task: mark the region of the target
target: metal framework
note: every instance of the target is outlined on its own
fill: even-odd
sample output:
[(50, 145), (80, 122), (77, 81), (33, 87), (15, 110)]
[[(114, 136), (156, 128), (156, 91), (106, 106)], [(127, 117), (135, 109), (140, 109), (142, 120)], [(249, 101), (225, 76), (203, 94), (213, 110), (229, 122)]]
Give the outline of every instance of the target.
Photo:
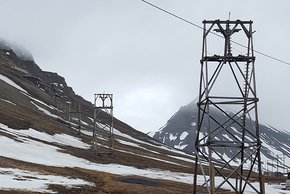
[[(203, 20), (203, 40), (201, 66), (199, 96), (198, 105), (198, 117), (195, 143), (196, 153), (196, 158), (194, 167), (193, 194), (198, 193), (201, 187), (197, 187), (198, 178), (197, 173), (204, 173), (203, 191), (206, 187), (209, 194), (215, 194), (223, 191), (222, 189), (225, 185), (235, 192), (232, 193), (244, 193), (245, 189), (249, 187), (256, 193), (260, 194), (264, 194), (264, 185), (262, 179), (262, 175), (260, 151), (261, 145), (258, 118), (256, 85), (254, 64), (255, 60), (253, 45), (253, 40), (252, 21), (228, 20)], [(233, 37), (237, 37), (243, 41), (239, 44), (246, 45), (244, 53), (233, 51), (231, 43)], [(226, 148), (232, 155), (225, 157), (222, 153)], [(219, 133), (228, 138), (227, 140), (216, 138)], [(253, 185), (253, 181), (259, 181), (259, 187)], [(227, 119), (219, 119), (220, 113)], [(221, 51), (215, 48), (222, 45)], [(220, 176), (219, 181), (215, 181), (217, 176)], [(255, 165), (258, 171), (253, 171)], [(218, 39), (215, 43), (214, 38)], [(219, 40), (223, 42), (218, 44)], [(213, 49), (215, 54), (211, 53)]]
[(69, 112), (68, 110), (69, 114), (68, 113), (69, 117), (69, 127), (72, 127), (73, 124), (79, 131), (78, 132), (80, 135), (81, 131), (81, 107), (80, 105), (74, 106), (72, 105), (74, 104), (69, 104)]
[(93, 138), (94, 150), (97, 155), (104, 154), (112, 155), (113, 153), (114, 140), (113, 135), (113, 94), (95, 94), (94, 97), (94, 125)]
[(64, 113), (64, 109), (63, 104), (61, 100), (58, 95), (54, 95), (53, 98), (54, 98), (54, 102), (55, 108), (56, 106), (55, 112), (58, 117), (58, 118), (62, 118)]

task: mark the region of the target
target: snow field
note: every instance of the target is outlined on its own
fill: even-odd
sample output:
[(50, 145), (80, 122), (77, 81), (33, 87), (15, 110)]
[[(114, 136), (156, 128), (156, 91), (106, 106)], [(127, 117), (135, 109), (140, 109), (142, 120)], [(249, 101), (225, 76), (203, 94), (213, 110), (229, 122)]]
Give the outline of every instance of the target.
[(30, 171), (11, 168), (0, 168), (0, 189), (3, 190), (20, 190), (36, 192), (43, 193), (56, 193), (51, 190), (48, 189), (49, 184), (62, 185), (68, 187), (77, 187), (81, 185), (85, 185), (94, 186), (96, 185), (93, 183), (88, 182), (81, 179), (77, 179), (66, 177), (53, 175), (49, 175), (39, 174), (38, 172), (34, 172)]
[[(126, 176), (129, 175), (134, 175), (154, 179), (159, 179), (168, 180), (190, 184), (192, 184), (193, 178), (193, 174), (183, 173), (157, 169), (139, 169), (135, 167), (116, 164), (100, 164), (91, 162), (82, 158), (79, 158), (65, 153), (59, 152), (60, 148), (56, 146), (52, 146), (29, 138), (29, 137), (40, 138), (48, 142), (56, 142), (62, 144), (75, 144), (83, 148), (87, 148), (87, 144), (82, 144), (79, 139), (71, 136), (60, 134), (50, 138), (48, 134), (36, 131), (32, 129), (26, 130), (14, 130), (0, 123), (1, 131), (6, 132), (15, 136), (18, 141), (4, 136), (0, 136), (0, 156), (14, 159), (48, 166), (61, 167), (67, 167), (71, 168), (76, 167), (91, 170)], [(60, 184), (67, 185), (92, 184), (79, 179), (76, 180), (58, 176), (50, 177), (47, 175), (42, 175), (32, 172), (33, 176), (37, 178), (35, 184), (26, 185), (26, 180), (22, 181), (21, 176), (21, 171), (18, 169), (10, 170), (4, 169), (0, 169), (0, 174), (6, 181), (0, 181), (0, 189), (26, 189), (34, 191), (36, 189), (45, 192), (47, 192), (45, 185), (58, 183)], [(273, 194), (278, 193), (278, 189), (272, 186), (266, 185), (266, 194)], [(200, 185), (204, 181), (204, 176), (198, 176)], [(246, 194), (251, 194), (252, 192), (249, 188)], [(16, 176), (17, 172), (19, 179), (11, 178)], [(217, 177), (217, 185), (219, 181)], [(24, 174), (29, 172), (23, 172)], [(224, 188), (227, 189), (226, 185)]]

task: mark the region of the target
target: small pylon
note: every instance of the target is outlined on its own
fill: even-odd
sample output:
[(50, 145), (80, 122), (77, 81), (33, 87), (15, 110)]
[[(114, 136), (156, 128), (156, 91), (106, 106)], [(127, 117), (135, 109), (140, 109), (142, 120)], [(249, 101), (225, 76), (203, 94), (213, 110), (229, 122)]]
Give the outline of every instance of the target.
[(81, 131), (81, 106), (79, 105), (73, 106), (73, 104), (69, 104), (69, 127), (71, 128), (73, 125), (77, 130), (78, 128), (78, 132), (80, 135)]
[(97, 155), (105, 154), (112, 155), (113, 153), (114, 142), (113, 131), (113, 94), (95, 94), (94, 97), (94, 125), (93, 138), (94, 150)]

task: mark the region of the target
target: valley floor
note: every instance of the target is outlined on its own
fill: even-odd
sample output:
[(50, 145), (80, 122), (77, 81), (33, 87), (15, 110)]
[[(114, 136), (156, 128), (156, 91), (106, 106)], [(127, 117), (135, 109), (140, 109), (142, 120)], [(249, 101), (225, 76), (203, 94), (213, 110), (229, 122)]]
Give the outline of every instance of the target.
[[(188, 184), (187, 184), (165, 180), (155, 179), (151, 179), (134, 175), (123, 176), (117, 175), (85, 169), (77, 168), (67, 168), (46, 166), (37, 164), (28, 163), (10, 159), (4, 157), (0, 157), (0, 177), (1, 181), (0, 185), (1, 193), (37, 193), (41, 192), (46, 193), (51, 193), (55, 192), (60, 193), (141, 193), (190, 193), (192, 187)], [(161, 171), (159, 176), (167, 176), (161, 174)], [(114, 169), (111, 170), (114, 174)]]

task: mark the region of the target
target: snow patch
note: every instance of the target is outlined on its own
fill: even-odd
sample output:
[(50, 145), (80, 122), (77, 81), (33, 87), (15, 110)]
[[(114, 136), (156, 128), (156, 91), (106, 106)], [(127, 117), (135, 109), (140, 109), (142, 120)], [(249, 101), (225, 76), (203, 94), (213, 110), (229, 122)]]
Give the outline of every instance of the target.
[(63, 84), (61, 84), (56, 82), (51, 84), (53, 84), (53, 85), (62, 87), (63, 88), (64, 88)]
[(94, 119), (90, 117), (86, 117), (90, 120), (92, 121), (90, 122), (94, 122)]
[(85, 143), (80, 140), (80, 139), (73, 136), (72, 136), (65, 134), (56, 134), (51, 138), (55, 139), (52, 141), (54, 142), (65, 145), (74, 147), (84, 149), (90, 149), (91, 145)]
[(19, 140), (27, 141), (26, 138), (31, 137), (35, 139), (52, 143), (56, 143), (61, 145), (70, 146), (82, 149), (88, 149), (91, 147), (90, 145), (83, 142), (79, 139), (75, 137), (65, 134), (57, 134), (51, 135), (44, 132), (40, 132), (31, 128), (27, 130), (15, 130), (8, 127), (7, 126), (0, 123), (0, 127), (5, 130), (1, 130), (0, 128), (0, 131), (7, 133), (16, 137), (18, 137)]
[(182, 141), (181, 143), (178, 144), (180, 145), (174, 145), (174, 148), (182, 150), (187, 146), (189, 145), (185, 144), (187, 145), (181, 145)]
[(54, 118), (58, 118), (58, 116), (54, 114), (51, 113), (45, 109), (39, 106), (35, 103), (31, 101), (31, 105), (32, 104), (37, 107), (37, 109), (43, 112), (47, 115)]
[(25, 93), (29, 93), (28, 92), (13, 81), (7, 77), (1, 74), (0, 75), (0, 80), (1, 80), (12, 86), (17, 89)]
[(241, 132), (240, 132), (234, 127), (230, 127), (233, 131), (239, 134), (241, 134)]
[[(81, 132), (81, 133), (91, 137), (93, 136), (93, 132), (91, 131), (86, 130), (82, 129)], [(75, 129), (78, 131), (79, 131), (79, 129)]]
[(56, 108), (54, 106), (48, 105), (45, 103), (35, 98), (30, 96), (31, 95), (25, 95), (28, 97), (34, 101), (35, 101), (51, 109), (56, 110)]
[(235, 141), (227, 134), (222, 134), (226, 139), (230, 141)]
[(88, 126), (92, 126), (82, 120), (80, 121), (82, 125)]
[(73, 187), (77, 187), (81, 185), (85, 185), (94, 186), (96, 185), (93, 183), (88, 182), (81, 179), (74, 179), (66, 177), (53, 175), (49, 175), (39, 174), (38, 172), (34, 172), (30, 171), (11, 168), (0, 168), (0, 189), (3, 190), (21, 190), (40, 193), (54, 193), (53, 191), (48, 189), (48, 186), (53, 184), (56, 185), (61, 185)]
[(16, 105), (16, 104), (8, 100), (2, 99), (1, 98), (2, 101), (12, 104), (12, 105)]
[(153, 138), (153, 137), (155, 134), (155, 132), (151, 131), (152, 132), (148, 132), (147, 135)]
[(189, 133), (185, 131), (183, 132), (182, 133), (179, 138), (180, 140), (184, 140), (188, 135)]
[(126, 141), (118, 139), (117, 141), (124, 145), (133, 146), (131, 147), (136, 147), (140, 148), (140, 146), (138, 144)]
[(175, 137), (173, 134), (169, 134), (169, 140), (172, 141), (173, 139), (173, 141), (177, 139), (177, 138), (176, 134)]
[(146, 158), (154, 160), (159, 161), (166, 163), (180, 166), (185, 166), (178, 163), (172, 162), (165, 160), (154, 157), (146, 156), (147, 155), (142, 155), (130, 152), (124, 150), (114, 149), (117, 151), (133, 155), (140, 157)]

